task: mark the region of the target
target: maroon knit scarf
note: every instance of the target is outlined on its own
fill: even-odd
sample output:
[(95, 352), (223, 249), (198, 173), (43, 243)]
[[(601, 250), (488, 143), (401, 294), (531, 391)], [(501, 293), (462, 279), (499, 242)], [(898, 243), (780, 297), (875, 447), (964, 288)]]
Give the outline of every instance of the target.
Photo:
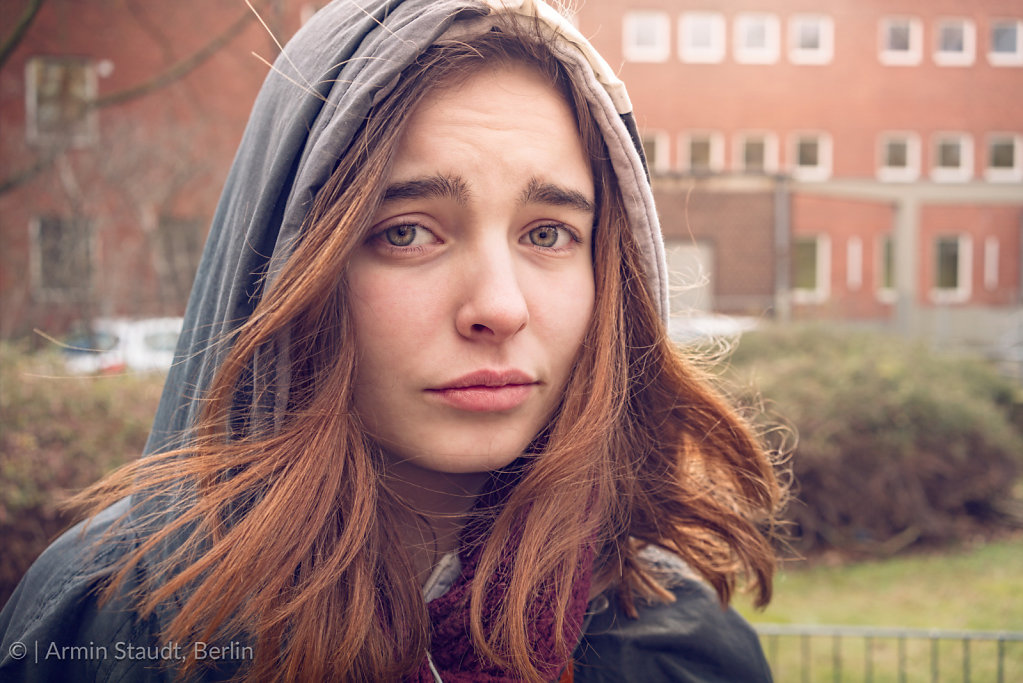
[[(444, 683), (472, 682), (500, 682), (521, 680), (511, 672), (482, 659), (474, 649), (470, 635), (468, 600), (482, 550), (482, 544), (463, 545), (460, 555), (462, 566), (461, 574), (448, 592), (427, 605), (432, 628), (431, 657)], [(535, 665), (546, 680), (557, 680), (568, 663), (571, 653), (559, 653), (555, 647), (555, 598), (552, 592), (535, 602), (530, 611), (529, 637)], [(563, 627), (564, 642), (575, 644), (581, 639), (583, 622), (588, 602), (593, 562), (593, 548), (588, 546), (581, 555), (566, 612)], [(483, 606), (483, 625), (487, 627), (507, 594), (516, 547), (522, 532), (522, 524), (517, 524), (501, 556), (500, 564), (486, 591)], [(431, 683), (435, 680), (426, 659), (412, 680), (421, 683)]]

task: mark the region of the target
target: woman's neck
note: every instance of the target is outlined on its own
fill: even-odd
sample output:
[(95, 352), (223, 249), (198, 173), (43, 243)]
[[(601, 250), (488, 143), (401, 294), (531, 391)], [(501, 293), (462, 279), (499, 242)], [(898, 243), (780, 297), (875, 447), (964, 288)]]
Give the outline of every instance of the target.
[(410, 554), (420, 585), (425, 583), (433, 568), (442, 556), (458, 548), (459, 535), (465, 523), (467, 514), (483, 486), (489, 477), (489, 473), (448, 473), (428, 470), (407, 461), (391, 462), (385, 474), (390, 491), (414, 514), (403, 517), (409, 522), (398, 531)]

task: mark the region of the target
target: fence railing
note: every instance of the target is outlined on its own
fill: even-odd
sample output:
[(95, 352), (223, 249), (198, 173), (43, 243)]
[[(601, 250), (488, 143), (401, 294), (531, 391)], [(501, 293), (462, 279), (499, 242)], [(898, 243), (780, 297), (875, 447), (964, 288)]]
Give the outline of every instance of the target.
[(838, 626), (755, 624), (777, 683), (816, 683), (829, 682), (900, 683), (960, 681), (964, 683), (1011, 683), (1023, 681), (1023, 631), (976, 631)]

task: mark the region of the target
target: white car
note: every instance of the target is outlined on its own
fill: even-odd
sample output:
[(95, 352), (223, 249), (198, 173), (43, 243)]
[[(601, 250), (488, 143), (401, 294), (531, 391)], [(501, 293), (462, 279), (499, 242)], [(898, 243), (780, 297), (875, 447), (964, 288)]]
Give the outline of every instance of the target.
[(70, 373), (81, 374), (112, 373), (128, 371), (142, 372), (167, 371), (172, 363), (177, 340), (182, 328), (183, 318), (168, 317), (135, 320), (121, 319), (98, 319), (93, 322), (93, 335), (83, 333), (72, 337), (66, 342), (63, 351), (65, 366)]
[(732, 316), (720, 314), (694, 314), (690, 315), (675, 315), (670, 318), (668, 326), (669, 336), (675, 342), (685, 346), (734, 341), (739, 339), (743, 333), (756, 329), (759, 321), (756, 317), (738, 316)]

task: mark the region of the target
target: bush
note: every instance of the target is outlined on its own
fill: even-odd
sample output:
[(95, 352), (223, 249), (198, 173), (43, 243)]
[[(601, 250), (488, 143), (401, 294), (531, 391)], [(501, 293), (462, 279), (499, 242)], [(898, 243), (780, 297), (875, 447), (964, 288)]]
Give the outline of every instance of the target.
[(71, 493), (93, 482), (115, 467), (138, 456), (146, 442), (164, 379), (159, 375), (69, 376), (56, 356), (29, 356), (8, 345), (0, 345), (0, 534), (5, 548), (0, 555), (0, 605), (4, 604), (25, 570), (51, 540), (73, 521), (60, 511), (60, 504)]
[(829, 549), (887, 555), (915, 543), (944, 543), (1013, 522), (1014, 489), (1023, 471), (1023, 425), (1012, 422), (1023, 402), (1023, 390), (999, 376), (982, 360), (938, 355), (921, 345), (882, 335), (810, 327), (758, 331), (744, 336), (731, 359), (730, 377), (747, 397), (764, 402), (763, 423), (779, 418), (798, 434), (791, 460), (796, 489), (787, 516), (793, 524), (795, 549), (806, 552)]

